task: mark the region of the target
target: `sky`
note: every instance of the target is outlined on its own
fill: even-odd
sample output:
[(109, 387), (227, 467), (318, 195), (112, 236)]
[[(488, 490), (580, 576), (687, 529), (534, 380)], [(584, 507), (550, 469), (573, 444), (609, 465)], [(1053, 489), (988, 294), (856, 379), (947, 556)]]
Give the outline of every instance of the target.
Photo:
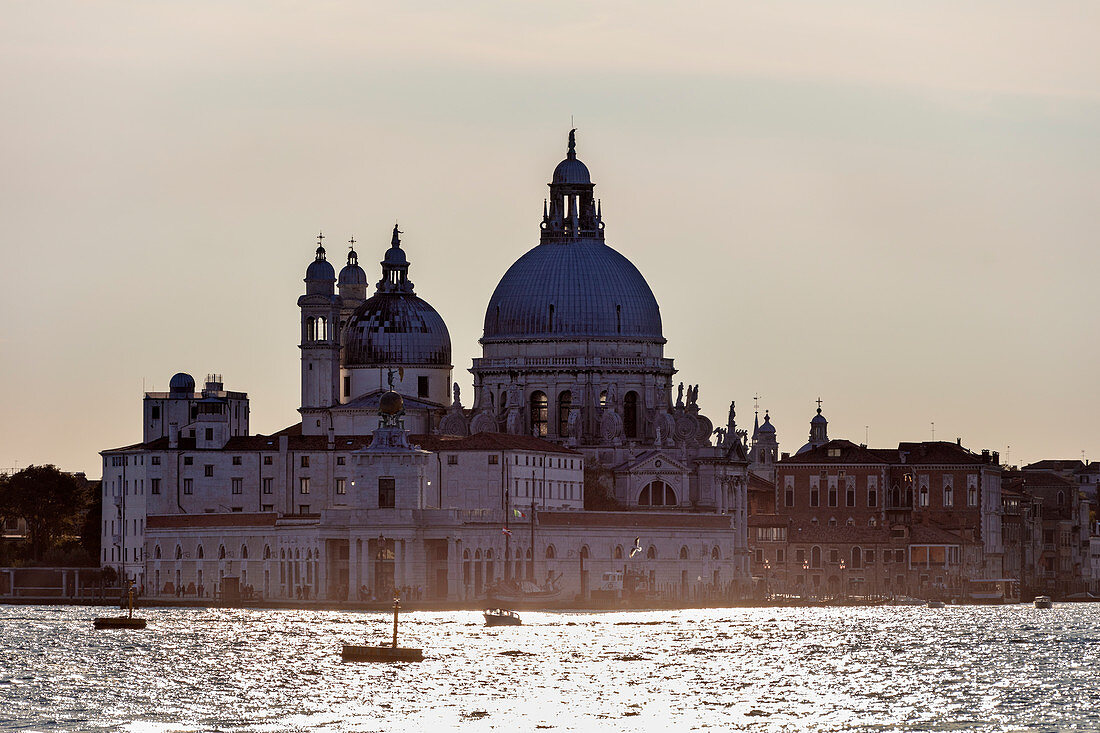
[(351, 236), (373, 283), (394, 222), (399, 220), (417, 292), (442, 314), (451, 333), (456, 379), (469, 396), (485, 305), (507, 267), (537, 242), (543, 197), (572, 123), (603, 206), (607, 242), (637, 264), (658, 299), (677, 380), (700, 384), (701, 410), (719, 423), (735, 399), (741, 424), (751, 423), (755, 396), (772, 417), (784, 452), (803, 445), (819, 396), (833, 436), (882, 447), (933, 437), (998, 451), (1014, 465), (1046, 458), (1100, 458), (1100, 44), (1100, 5), (1087, 2), (599, 2), (280, 2), (98, 3), (1, 0), (0, 13), (0, 343), (0, 470), (45, 463), (100, 476), (99, 451), (140, 441), (142, 390), (165, 390), (172, 373), (222, 374), (226, 388), (250, 393), (252, 432), (270, 433), (299, 421), (298, 297), (319, 229), (338, 268)]

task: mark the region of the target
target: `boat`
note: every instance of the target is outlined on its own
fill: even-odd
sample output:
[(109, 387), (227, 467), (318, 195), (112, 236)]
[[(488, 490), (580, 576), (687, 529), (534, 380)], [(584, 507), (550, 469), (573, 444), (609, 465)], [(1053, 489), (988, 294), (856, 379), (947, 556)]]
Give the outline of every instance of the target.
[(399, 597), (395, 591), (393, 606), (394, 614), (392, 643), (388, 645), (367, 646), (343, 644), (341, 653), (342, 661), (349, 662), (416, 662), (423, 661), (423, 654), (421, 648), (406, 648), (397, 646), (398, 612), (400, 607)]
[(1041, 595), (1034, 598), (1034, 607), (1038, 609), (1048, 609), (1052, 608), (1052, 601), (1049, 596)]
[(559, 585), (561, 573), (548, 575), (546, 584), (540, 587), (529, 581), (502, 581), (497, 583), (488, 590), (487, 600), (495, 606), (505, 607), (525, 603), (537, 603), (556, 600), (562, 596), (562, 591)]
[(941, 609), (945, 607), (945, 602), (938, 600), (932, 600), (927, 603), (927, 607), (933, 609)]
[(126, 594), (127, 601), (128, 615), (117, 617), (96, 617), (93, 622), (93, 627), (98, 630), (111, 629), (146, 629), (147, 623), (144, 618), (135, 618), (133, 615), (133, 603), (134, 589), (132, 584)]
[(490, 609), (485, 611), (484, 610), (485, 626), (517, 626), (522, 624), (521, 620), (518, 614), (513, 611), (506, 609)]

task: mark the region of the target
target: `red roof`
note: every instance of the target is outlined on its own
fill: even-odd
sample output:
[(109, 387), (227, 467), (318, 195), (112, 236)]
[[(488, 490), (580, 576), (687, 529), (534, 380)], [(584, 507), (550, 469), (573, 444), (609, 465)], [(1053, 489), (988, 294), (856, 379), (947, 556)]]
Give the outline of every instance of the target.
[[(533, 436), (486, 432), (467, 436), (458, 436), (427, 434), (411, 434), (408, 442), (430, 452), (457, 451), (526, 451), (581, 456), (579, 452)], [(221, 450), (225, 452), (278, 451), (281, 437), (286, 437), (289, 451), (324, 451), (328, 449), (328, 435), (301, 435), (301, 422), (268, 436), (256, 435), (231, 437)], [(358, 450), (368, 447), (372, 441), (372, 436), (368, 435), (334, 436), (335, 450)], [(148, 442), (102, 452), (143, 449), (164, 451), (169, 449), (167, 436)], [(178, 450), (195, 450), (195, 439), (180, 438)]]
[(653, 529), (674, 528), (732, 529), (731, 515), (661, 512), (608, 512), (586, 511), (580, 512), (538, 511), (538, 523), (546, 526), (624, 528), (628, 529), (645, 528)]
[(199, 528), (222, 527), (272, 527), (276, 525), (277, 513), (203, 513), (201, 514), (151, 515), (147, 518), (146, 527), (150, 529), (165, 528)]

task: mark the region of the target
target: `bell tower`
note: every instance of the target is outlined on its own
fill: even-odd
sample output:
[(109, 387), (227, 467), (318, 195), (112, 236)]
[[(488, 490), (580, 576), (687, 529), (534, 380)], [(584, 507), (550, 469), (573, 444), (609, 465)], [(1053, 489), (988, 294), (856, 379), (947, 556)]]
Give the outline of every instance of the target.
[(336, 272), (326, 258), (326, 253), (322, 243), (324, 235), (318, 233), (318, 244), (313, 262), (308, 266), (305, 277), (306, 293), (297, 300), (301, 313), (301, 351), (302, 387), (300, 412), (303, 420), (302, 429), (304, 434), (323, 434), (328, 428), (328, 409), (338, 401), (339, 357), (339, 333), (340, 299), (335, 293)]

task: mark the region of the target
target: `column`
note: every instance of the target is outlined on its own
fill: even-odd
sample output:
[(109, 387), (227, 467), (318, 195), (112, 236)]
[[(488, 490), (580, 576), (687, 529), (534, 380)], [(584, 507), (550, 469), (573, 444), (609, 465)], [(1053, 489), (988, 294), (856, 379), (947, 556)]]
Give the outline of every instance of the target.
[(360, 585), (358, 581), (359, 573), (359, 549), (360, 541), (354, 537), (348, 540), (349, 552), (348, 581), (348, 601), (354, 601), (358, 600), (358, 590)]
[(448, 586), (446, 596), (448, 600), (459, 600), (462, 586), (462, 569), (460, 556), (461, 552), (459, 540), (452, 536), (448, 537), (447, 549), (448, 553), (447, 561), (448, 573)]

